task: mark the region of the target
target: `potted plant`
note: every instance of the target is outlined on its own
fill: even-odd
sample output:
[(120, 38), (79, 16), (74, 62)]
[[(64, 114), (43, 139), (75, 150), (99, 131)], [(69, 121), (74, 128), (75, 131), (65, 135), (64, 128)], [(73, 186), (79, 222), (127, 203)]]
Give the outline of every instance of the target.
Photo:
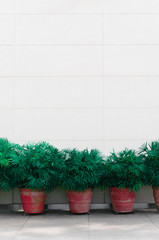
[(74, 213), (85, 213), (89, 212), (91, 202), (92, 198), (92, 189), (98, 186), (100, 178), (101, 168), (100, 169), (101, 163), (101, 159), (102, 159), (101, 155), (98, 150), (91, 150), (89, 153), (88, 149), (81, 151), (74, 149), (72, 150), (64, 150), (63, 153), (64, 153), (64, 157), (59, 167), (59, 183), (61, 187), (67, 190), (67, 195), (69, 203), (70, 211)]
[(3, 191), (10, 191), (14, 186), (14, 184), (12, 180), (12, 176), (11, 172), (12, 168), (12, 160), (15, 159), (13, 160), (17, 159), (17, 156), (15, 150), (14, 151), (16, 145), (8, 141), (8, 139), (0, 138), (0, 190)]
[(154, 199), (155, 201), (157, 211), (159, 211), (159, 141), (152, 141), (150, 144), (146, 143), (142, 145), (139, 152), (143, 158), (145, 165), (145, 174), (146, 178), (145, 185), (149, 185), (152, 186)]
[[(20, 188), (20, 193), (23, 209), (26, 214), (35, 214), (43, 212), (46, 193), (52, 190), (56, 186), (57, 182), (57, 178), (55, 178), (55, 174), (53, 170), (54, 161), (60, 156), (58, 149), (45, 142), (41, 142), (43, 143), (31, 144), (25, 145), (20, 148), (16, 149), (20, 156), (19, 160), (13, 161), (14, 168), (13, 166), (12, 174), (14, 177), (16, 183), (15, 185)], [(55, 180), (53, 183), (53, 179)]]
[(144, 170), (143, 162), (142, 162), (141, 158), (137, 156), (136, 152), (133, 150), (124, 149), (126, 150), (121, 151), (117, 153), (114, 150), (104, 163), (103, 166), (103, 172), (101, 180), (101, 184), (104, 186), (109, 187), (109, 191), (112, 202), (114, 212), (117, 213), (132, 212), (133, 210), (134, 203), (136, 194), (136, 191), (138, 191), (142, 185), (142, 177)]

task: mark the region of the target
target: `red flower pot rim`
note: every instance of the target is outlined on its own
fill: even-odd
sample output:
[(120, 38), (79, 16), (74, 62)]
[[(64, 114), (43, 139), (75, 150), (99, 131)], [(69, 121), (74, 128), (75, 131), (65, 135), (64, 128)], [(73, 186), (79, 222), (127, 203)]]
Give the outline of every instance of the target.
[(125, 191), (125, 190), (129, 190), (129, 192), (137, 192), (135, 191), (134, 190), (129, 188), (130, 187), (109, 187), (109, 188), (122, 190)]
[(88, 191), (92, 191), (92, 188), (87, 188), (87, 189), (79, 191), (77, 190), (68, 190), (66, 189), (67, 192), (73, 192), (80, 193), (84, 193)]
[(19, 188), (20, 191), (31, 192), (44, 192), (45, 194), (46, 191), (38, 189), (34, 189), (26, 188)]

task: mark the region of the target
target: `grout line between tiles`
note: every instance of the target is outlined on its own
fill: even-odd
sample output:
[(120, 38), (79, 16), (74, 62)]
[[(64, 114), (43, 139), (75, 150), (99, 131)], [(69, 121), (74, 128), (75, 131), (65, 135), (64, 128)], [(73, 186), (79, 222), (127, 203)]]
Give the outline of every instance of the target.
[[(105, 58), (105, 53), (104, 48), (105, 44), (104, 46), (105, 40), (105, 30), (104, 32), (105, 27), (105, 23), (104, 19), (105, 21), (104, 14), (104, 0), (103, 1), (103, 17), (102, 15), (103, 19), (102, 17), (103, 25), (102, 31), (103, 33), (103, 83), (102, 85), (103, 89), (102, 94), (103, 92), (103, 139), (105, 139), (105, 78), (104, 76), (105, 72), (104, 68), (105, 70), (104, 66)], [(105, 144), (103, 140), (103, 149), (105, 149)]]
[[(64, 15), (69, 16), (67, 15), (73, 16), (71, 15), (75, 16), (92, 15), (102, 15), (103, 13), (103, 11), (99, 12), (88, 12), (82, 13), (78, 12), (70, 13), (63, 12), (59, 13), (55, 12), (41, 13), (43, 12), (39, 13), (34, 12), (32, 13), (21, 12), (17, 13), (19, 12), (13, 13), (14, 12), (9, 13), (5, 12), (7, 13), (2, 13), (1, 11), (0, 16), (6, 15), (10, 16), (14, 15), (25, 16), (40, 16), (38, 15), (43, 16), (53, 15), (66, 16)], [(128, 11), (126, 12), (104, 12), (104, 15), (159, 15), (159, 11), (155, 12), (132, 12)]]
[[(125, 143), (125, 141), (129, 142), (133, 141), (134, 142), (144, 141), (145, 142), (153, 141), (153, 138), (149, 139), (43, 139), (46, 141), (51, 142), (49, 141), (64, 142), (91, 142), (89, 141), (94, 142), (102, 142), (102, 141), (107, 142), (111, 142), (118, 141), (116, 142), (120, 141), (118, 142), (124, 141)], [(28, 141), (40, 141), (40, 139), (38, 138), (36, 139), (27, 140)], [(16, 140), (14, 141), (27, 141), (25, 140), (27, 139), (18, 139)]]
[(0, 78), (15, 78), (13, 77), (20, 78), (104, 78), (102, 77), (107, 78), (132, 78), (136, 77), (141, 78), (151, 78), (153, 77), (158, 78), (159, 76), (159, 74), (143, 75), (108, 75), (104, 74), (106, 75), (16, 75), (18, 76), (12, 75), (0, 75)]
[(114, 47), (119, 46), (125, 47), (132, 46), (132, 47), (139, 46), (159, 46), (159, 43), (112, 43), (114, 44), (108, 43), (101, 43), (97, 44), (87, 43), (76, 43), (78, 44), (73, 43), (63, 44), (64, 43), (58, 44), (54, 43), (54, 44), (47, 43), (41, 44), (42, 43), (37, 44), (29, 43), (20, 44), (16, 43), (18, 44), (0, 44), (0, 47), (15, 47), (13, 46), (20, 47), (60, 47), (58, 48), (63, 47), (103, 47), (103, 45), (106, 46)]
[[(13, 43), (14, 51), (13, 62), (14, 70), (14, 74), (12, 78), (13, 78), (12, 81), (12, 108), (9, 108), (12, 110), (13, 124), (13, 136), (14, 140), (16, 136), (15, 135), (15, 83), (16, 67), (16, 60), (15, 62), (16, 54), (16, 15), (14, 15), (14, 45)], [(14, 200), (15, 194), (14, 190), (12, 190), (12, 204), (14, 204)], [(13, 2), (15, 3), (14, 8), (15, 13), (16, 11), (16, 0)]]
[(15, 240), (14, 239), (16, 240), (16, 236), (18, 232), (19, 233), (23, 228), (30, 218), (32, 216), (24, 216), (27, 218), (24, 222), (19, 228), (11, 239)]
[(90, 215), (88, 213), (88, 228), (89, 240), (91, 239), (90, 228), (90, 218), (89, 220)]
[(48, 106), (42, 107), (27, 107), (23, 106), (25, 107), (0, 107), (0, 110), (7, 111), (7, 110), (11, 110), (20, 111), (20, 110), (25, 111), (35, 111), (46, 110), (44, 111), (51, 110), (104, 110), (102, 111), (109, 110), (147, 110), (145, 109), (154, 110), (158, 110), (159, 108), (159, 106), (141, 106), (135, 107), (137, 106), (132, 107), (128, 106), (124, 107), (115, 107), (99, 106), (95, 107), (91, 106), (86, 107), (84, 106), (79, 107), (77, 106), (54, 106), (46, 107)]
[(153, 222), (149, 216), (150, 215), (145, 214), (147, 213), (145, 211), (144, 214), (147, 218), (148, 220), (149, 218), (149, 220), (156, 229), (159, 229), (159, 226), (157, 224)]

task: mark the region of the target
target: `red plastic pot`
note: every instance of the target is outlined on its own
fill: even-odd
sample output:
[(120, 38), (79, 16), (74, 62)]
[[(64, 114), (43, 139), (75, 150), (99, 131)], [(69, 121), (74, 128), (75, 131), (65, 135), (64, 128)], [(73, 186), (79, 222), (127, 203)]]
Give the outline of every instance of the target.
[(109, 190), (111, 199), (112, 200), (113, 210), (116, 212), (124, 213), (125, 212), (132, 212), (133, 210), (134, 204), (136, 193), (133, 191), (129, 191), (129, 188), (119, 189), (115, 187), (111, 187)]
[(23, 208), (24, 212), (30, 214), (35, 214), (42, 213), (44, 208), (45, 199), (46, 195), (46, 192), (35, 190), (21, 188), (20, 191), (20, 195)]
[(155, 188), (157, 187), (153, 187), (153, 194), (154, 198), (157, 211), (159, 211), (159, 187)]
[(69, 191), (67, 191), (67, 196), (69, 203), (70, 211), (74, 213), (85, 213), (89, 212), (90, 208), (91, 200), (92, 200), (92, 196), (93, 194), (91, 189), (87, 189), (85, 192)]

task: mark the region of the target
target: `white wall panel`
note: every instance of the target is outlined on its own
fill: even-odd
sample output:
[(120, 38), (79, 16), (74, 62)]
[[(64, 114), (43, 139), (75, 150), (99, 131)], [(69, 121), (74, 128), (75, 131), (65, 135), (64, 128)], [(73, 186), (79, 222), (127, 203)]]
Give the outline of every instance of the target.
[(46, 140), (44, 139), (65, 140), (83, 140), (81, 139), (90, 140), (96, 140), (101, 139), (103, 134), (102, 130), (103, 123), (102, 114), (102, 110), (87, 110), (89, 109), (83, 110), (67, 110), (69, 109), (62, 110), (59, 109), (55, 110), (16, 110), (15, 115), (15, 135), (16, 139), (20, 139), (20, 138), (28, 140), (36, 139)]
[(100, 15), (72, 15), (74, 16), (68, 15), (44, 15), (46, 16), (38, 15), (18, 15), (16, 18), (16, 36), (17, 44), (58, 44), (102, 44), (103, 40), (103, 29), (102, 25), (103, 17)]
[(103, 79), (94, 77), (93, 78), (89, 77), (70, 77), (72, 78), (67, 77), (63, 78), (61, 77), (55, 78), (20, 78), (16, 79), (15, 88), (15, 107), (18, 108), (52, 108), (52, 107), (56, 108), (61, 107), (65, 108), (66, 107), (70, 108), (72, 107), (76, 108), (102, 107), (103, 105)]
[(103, 153), (105, 152), (105, 143), (104, 145), (103, 140), (97, 140), (99, 141), (94, 140), (92, 141), (88, 140), (84, 140), (80, 141), (82, 140), (76, 141), (78, 140), (74, 141), (76, 140), (73, 141), (69, 140), (62, 141), (50, 140), (49, 142), (54, 146), (60, 149), (71, 148), (71, 149), (75, 148), (81, 150), (88, 148), (89, 150), (93, 149), (97, 149)]
[(76, 13), (99, 13), (103, 12), (103, 0), (58, 0), (16, 0), (16, 7), (17, 13), (40, 13), (42, 14), (47, 13), (45, 14), (53, 13), (58, 14), (65, 13), (69, 14)]
[(15, 67), (14, 69), (15, 63), (15, 51), (14, 47), (8, 47), (0, 46), (0, 77), (3, 76), (12, 76), (14, 73)]
[(105, 46), (104, 51), (105, 58), (104, 63), (104, 67), (105, 75), (159, 75), (159, 69), (158, 65), (159, 59), (159, 46), (155, 46), (151, 45), (147, 46), (141, 45), (143, 46), (134, 46), (127, 45), (123, 46)]
[(111, 13), (109, 12), (118, 13), (122, 12), (125, 13), (138, 13), (153, 12), (151, 13), (159, 12), (159, 4), (158, 0), (122, 0), (105, 0), (104, 3), (104, 9), (106, 13)]
[(3, 44), (5, 45), (10, 44), (14, 44), (15, 42), (15, 16), (13, 15), (0, 15), (0, 45)]
[(14, 79), (10, 78), (0, 78), (0, 109), (11, 108), (15, 107), (14, 106), (13, 101), (14, 103)]
[(116, 14), (109, 15), (109, 14), (104, 16), (104, 34), (105, 44), (159, 44), (159, 14)]
[(155, 107), (159, 107), (159, 96), (158, 92), (159, 86), (159, 77), (106, 77), (104, 83), (104, 106), (109, 108), (113, 107), (124, 108), (122, 107), (133, 108), (142, 108), (149, 107), (147, 108)]
[(143, 143), (144, 144), (147, 141), (143, 139), (144, 140), (120, 140), (116, 141), (118, 140), (105, 141), (104, 146), (105, 146), (105, 150), (104, 150), (106, 155), (108, 155), (113, 152), (113, 148), (114, 149), (116, 153), (117, 152), (124, 150), (126, 148), (131, 149), (135, 149), (133, 150), (139, 151), (139, 149)]
[(70, 75), (101, 75), (103, 72), (103, 56), (102, 47), (94, 47), (90, 46), (86, 47), (82, 46), (55, 46), (49, 47), (18, 47), (16, 50), (16, 74), (21, 76), (54, 76), (59, 75), (57, 76)]
[(0, 109), (0, 137), (4, 138), (8, 137), (6, 138), (13, 139), (14, 137), (14, 115), (13, 110), (6, 110)]
[(15, 0), (0, 0), (0, 14), (4, 14), (15, 13)]
[(105, 112), (105, 135), (106, 139), (121, 140), (127, 139), (138, 140), (136, 139), (141, 140), (158, 139), (159, 125), (158, 126), (159, 118), (159, 109), (148, 109), (150, 110), (144, 109), (106, 109)]

